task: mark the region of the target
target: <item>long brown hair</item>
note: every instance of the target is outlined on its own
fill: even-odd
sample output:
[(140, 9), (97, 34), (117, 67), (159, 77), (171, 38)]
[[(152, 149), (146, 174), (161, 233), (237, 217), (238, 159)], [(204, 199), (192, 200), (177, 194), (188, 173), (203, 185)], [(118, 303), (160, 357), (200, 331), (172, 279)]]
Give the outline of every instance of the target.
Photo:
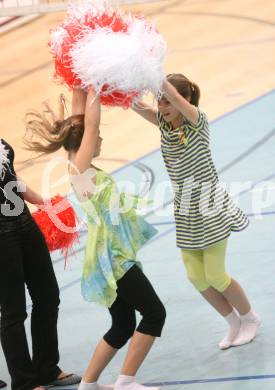
[[(27, 149), (32, 151), (39, 152), (43, 154), (47, 154), (55, 152), (62, 147), (64, 147), (66, 151), (77, 151), (80, 146), (84, 131), (84, 115), (74, 115), (62, 120), (56, 116), (47, 103), (44, 103), (45, 109), (42, 113), (30, 111), (26, 114), (25, 118), (26, 134), (24, 140)], [(38, 137), (39, 141), (36, 140)]]
[(168, 74), (167, 79), (177, 90), (183, 97), (187, 99), (190, 98), (190, 103), (196, 106), (200, 105), (199, 104), (200, 94), (200, 89), (197, 84), (191, 81), (186, 77), (182, 74), (178, 73)]

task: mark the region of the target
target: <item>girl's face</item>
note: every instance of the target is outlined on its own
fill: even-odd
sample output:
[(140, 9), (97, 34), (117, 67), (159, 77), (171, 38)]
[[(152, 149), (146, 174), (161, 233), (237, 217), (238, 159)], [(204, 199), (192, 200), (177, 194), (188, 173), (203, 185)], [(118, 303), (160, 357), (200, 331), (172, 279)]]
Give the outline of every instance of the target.
[(172, 123), (174, 127), (177, 126), (177, 128), (181, 124), (183, 116), (181, 112), (174, 107), (165, 97), (162, 97), (158, 102), (158, 109), (160, 113), (163, 117), (166, 122), (168, 122)]
[(100, 155), (101, 149), (101, 145), (103, 140), (101, 136), (100, 135), (99, 133), (96, 146), (95, 153), (94, 157), (98, 157)]

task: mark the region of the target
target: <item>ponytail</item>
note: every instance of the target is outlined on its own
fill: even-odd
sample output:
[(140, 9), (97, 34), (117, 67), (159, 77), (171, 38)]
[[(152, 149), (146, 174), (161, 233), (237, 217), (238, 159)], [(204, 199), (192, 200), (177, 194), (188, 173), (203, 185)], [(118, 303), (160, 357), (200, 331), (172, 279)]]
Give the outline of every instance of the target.
[(193, 105), (197, 106), (199, 105), (200, 95), (200, 89), (197, 84), (191, 82), (188, 78), (181, 74), (176, 74), (175, 73), (167, 75), (167, 80), (176, 88), (180, 95), (184, 97), (186, 99), (190, 99), (190, 103)]
[(196, 83), (190, 82), (191, 88), (191, 98), (190, 103), (193, 105), (197, 106), (199, 105), (200, 95), (200, 89)]
[[(32, 111), (28, 112), (25, 117), (26, 135), (24, 141), (27, 149), (36, 152), (44, 154), (54, 153), (63, 147), (68, 151), (73, 150), (77, 150), (80, 146), (84, 131), (84, 115), (75, 115), (63, 120), (57, 120), (52, 110), (46, 105), (46, 109), (42, 114)], [(50, 114), (49, 120), (46, 114)], [(32, 138), (39, 138), (39, 142), (35, 139)]]
[[(24, 140), (27, 149), (32, 151), (41, 153), (46, 154), (53, 153), (57, 151), (61, 148), (63, 143), (59, 134), (61, 126), (61, 122), (55, 122), (52, 124), (41, 114), (34, 112), (28, 112), (25, 117), (26, 134)], [(37, 138), (41, 141), (34, 140), (33, 137)]]

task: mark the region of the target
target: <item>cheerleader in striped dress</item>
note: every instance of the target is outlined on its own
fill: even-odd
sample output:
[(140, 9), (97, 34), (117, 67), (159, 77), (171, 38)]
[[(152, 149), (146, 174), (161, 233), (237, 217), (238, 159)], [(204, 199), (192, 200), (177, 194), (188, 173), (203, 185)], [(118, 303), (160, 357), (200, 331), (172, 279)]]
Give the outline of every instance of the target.
[(219, 348), (223, 349), (248, 343), (254, 339), (260, 323), (260, 318), (252, 309), (244, 291), (238, 283), (225, 272), (225, 261), (227, 241), (232, 231), (236, 232), (241, 231), (247, 227), (249, 222), (246, 216), (233, 201), (221, 185), (212, 159), (209, 144), (209, 130), (207, 117), (203, 111), (198, 107), (200, 95), (199, 87), (181, 74), (169, 74), (163, 85), (163, 90), (158, 100), (158, 111), (141, 102), (137, 103), (133, 108), (135, 112), (159, 127), (161, 134), (161, 149), (164, 162), (175, 192), (174, 209), (177, 245), (180, 249), (189, 280), (207, 301), (225, 318), (229, 325), (229, 329), (226, 335), (219, 343)]

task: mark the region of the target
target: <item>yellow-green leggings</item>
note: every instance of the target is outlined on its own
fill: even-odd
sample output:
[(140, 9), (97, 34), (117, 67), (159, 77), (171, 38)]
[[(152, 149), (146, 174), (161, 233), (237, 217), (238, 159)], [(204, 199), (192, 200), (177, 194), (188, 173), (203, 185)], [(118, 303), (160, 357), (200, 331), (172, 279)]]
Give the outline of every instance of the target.
[(181, 250), (182, 256), (186, 269), (188, 278), (198, 291), (202, 292), (211, 287), (222, 293), (227, 289), (231, 282), (231, 278), (225, 271), (225, 258), (227, 242), (227, 238), (203, 250), (187, 250), (183, 249)]

